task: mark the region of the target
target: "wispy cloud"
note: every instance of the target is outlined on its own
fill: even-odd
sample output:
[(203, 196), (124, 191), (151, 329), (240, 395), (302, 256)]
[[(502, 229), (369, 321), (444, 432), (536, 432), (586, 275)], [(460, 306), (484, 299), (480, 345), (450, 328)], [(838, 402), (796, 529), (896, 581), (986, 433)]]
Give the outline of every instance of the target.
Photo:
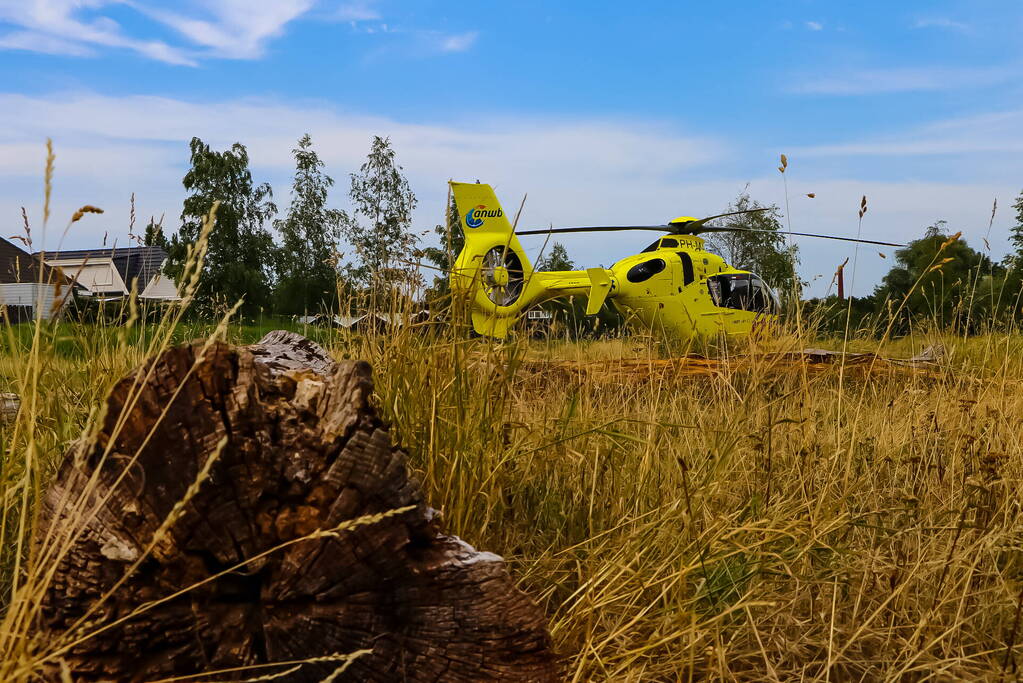
[(805, 24), (806, 28), (812, 31), (821, 31), (824, 25), (819, 22), (815, 21), (807, 21), (803, 23)]
[(475, 43), (479, 35), (477, 31), (470, 31), (464, 33), (446, 36), (442, 36), (439, 45), (442, 52), (463, 52), (471, 48)]
[(376, 6), (376, 0), (354, 0), (342, 3), (330, 17), (337, 21), (352, 22), (372, 21), (380, 19), (381, 15)]
[(963, 22), (956, 21), (946, 17), (929, 17), (916, 19), (911, 25), (912, 28), (917, 29), (934, 28), (951, 30), (966, 33), (971, 30), (970, 25)]
[[(106, 230), (126, 235), (130, 192), (135, 192), (138, 215), (167, 214), (167, 230), (174, 231), (184, 195), (180, 180), (187, 167), (187, 141), (195, 134), (218, 149), (239, 140), (248, 146), (254, 175), (285, 196), (294, 168), (290, 151), (299, 135), (309, 131), (331, 174), (339, 179), (362, 163), (372, 135), (388, 135), (421, 202), (416, 213), (416, 226), (431, 227), (445, 214), (445, 178), (476, 179), (494, 184), (507, 208), (528, 192), (522, 226), (636, 221), (656, 222), (678, 214), (705, 215), (723, 209), (750, 180), (755, 197), (765, 203), (784, 203), (784, 190), (778, 172), (741, 178), (713, 173), (731, 158), (756, 150), (737, 150), (729, 142), (647, 122), (552, 117), (474, 118), (472, 124), (411, 124), (383, 116), (351, 114), (323, 103), (270, 100), (191, 101), (153, 96), (107, 96), (78, 92), (35, 96), (0, 93), (0, 217), (17, 224), (24, 204), (32, 219), (40, 214), (42, 140), (56, 131), (57, 170), (53, 215), (67, 217), (83, 202), (107, 209), (101, 220), (76, 224), (66, 247), (96, 246)], [(872, 207), (863, 235), (902, 241), (916, 236), (936, 218), (948, 218), (957, 229), (989, 214), (992, 196), (1009, 197), (1019, 190), (999, 181), (998, 185), (928, 181), (886, 182), (844, 177), (813, 178), (805, 169), (798, 182), (818, 198), (792, 203), (793, 220), (818, 232), (854, 235), (859, 198), (867, 193)], [(1010, 150), (1023, 147), (1023, 111), (937, 123), (925, 129), (852, 145), (786, 150), (792, 162), (815, 155), (880, 152), (901, 137), (922, 153), (931, 148), (970, 150), (995, 144), (1000, 137)], [(599, 240), (576, 239), (567, 243), (574, 259), (589, 265), (605, 264), (637, 248), (636, 235), (613, 234)], [(801, 240), (805, 276), (831, 272), (854, 248), (843, 242)], [(875, 270), (861, 261), (858, 292), (867, 293), (889, 264), (878, 258)], [(525, 243), (534, 255), (544, 241), (540, 238)], [(343, 190), (338, 190), (330, 200), (343, 206)], [(989, 129), (986, 139), (968, 137)], [(773, 154), (766, 165), (773, 172)]]
[(797, 149), (793, 153), (805, 156), (890, 156), (983, 155), (990, 160), (996, 155), (1018, 155), (1023, 152), (1023, 110), (1009, 110), (941, 121), (866, 139), (844, 143), (814, 146)]
[[(266, 42), (282, 34), (286, 25), (309, 10), (316, 0), (276, 0), (254, 9), (248, 0), (212, 0), (200, 3), (179, 2), (172, 11), (160, 8), (153, 2), (133, 2), (129, 0), (0, 0), (0, 49), (13, 49), (74, 56), (90, 56), (103, 49), (129, 50), (147, 58), (171, 64), (196, 65), (201, 58), (212, 57), (250, 59), (262, 55)], [(172, 45), (165, 41), (132, 35), (110, 16), (110, 9), (127, 7), (177, 32), (183, 40), (182, 44)]]
[(806, 78), (790, 87), (790, 92), (805, 94), (839, 95), (843, 96), (965, 89), (990, 86), (1005, 82), (1017, 76), (1018, 69), (1000, 67), (898, 67), (855, 70)]
[(186, 51), (168, 45), (162, 41), (136, 39), (125, 34), (118, 23), (98, 12), (105, 6), (116, 4), (114, 0), (93, 0), (87, 3), (76, 0), (0, 0), (0, 27), (9, 27), (10, 33), (0, 33), (0, 45), (5, 48), (77, 56), (87, 56), (99, 48), (110, 48), (130, 50), (147, 57), (174, 64), (195, 64), (194, 60)]
[(0, 49), (29, 51), (48, 54), (81, 57), (94, 56), (95, 50), (86, 44), (32, 31), (15, 31), (0, 36)]
[(252, 59), (262, 56), (266, 44), (270, 39), (280, 36), (288, 24), (311, 9), (316, 0), (275, 0), (254, 10), (250, 3), (245, 0), (218, 0), (202, 4), (206, 12), (185, 14), (179, 10), (173, 12), (137, 5), (141, 11), (178, 32), (190, 43), (203, 49), (207, 55), (239, 59)]
[[(422, 203), (417, 214), (422, 224), (431, 226), (443, 212), (446, 178), (478, 179), (498, 185), (508, 204), (529, 191), (528, 217), (531, 225), (578, 220), (627, 220), (638, 204), (657, 215), (677, 215), (680, 192), (676, 175), (714, 162), (729, 153), (721, 141), (646, 122), (551, 117), (519, 118), (488, 117), (470, 124), (412, 124), (381, 116), (347, 114), (323, 103), (270, 100), (197, 101), (147, 96), (112, 97), (86, 93), (61, 93), (48, 96), (0, 95), (0, 216), (15, 222), (24, 203), (32, 211), (32, 200), (39, 195), (41, 141), (55, 132), (58, 173), (54, 215), (68, 214), (84, 202), (109, 210), (90, 236), (91, 225), (76, 225), (75, 244), (86, 246), (105, 230), (127, 225), (128, 196), (135, 191), (140, 215), (178, 215), (183, 197), (180, 181), (187, 165), (187, 141), (194, 135), (222, 149), (239, 140), (248, 146), (254, 173), (285, 195), (295, 166), (290, 152), (299, 136), (308, 131), (333, 177), (342, 177), (363, 162), (373, 135), (388, 135)], [(689, 198), (711, 210), (727, 204), (727, 194), (712, 201), (694, 194)]]
[[(176, 3), (162, 3), (157, 0), (0, 0), (0, 50), (18, 50), (77, 57), (92, 57), (109, 50), (127, 50), (147, 58), (170, 64), (194, 66), (206, 58), (257, 59), (263, 56), (270, 42), (284, 34), (290, 24), (300, 18), (349, 23), (354, 31), (369, 34), (403, 33), (412, 39), (415, 51), (429, 54), (463, 52), (472, 48), (480, 34), (476, 31), (446, 33), (426, 28), (394, 26), (384, 22), (376, 0), (350, 0), (328, 10), (313, 11), (319, 0), (276, 0), (253, 7), (252, 0), (180, 0)], [(122, 13), (126, 8), (135, 12), (139, 21), (133, 22), (130, 30), (113, 19), (114, 9)], [(167, 28), (175, 34), (176, 40), (146, 38), (145, 33), (165, 35)]]

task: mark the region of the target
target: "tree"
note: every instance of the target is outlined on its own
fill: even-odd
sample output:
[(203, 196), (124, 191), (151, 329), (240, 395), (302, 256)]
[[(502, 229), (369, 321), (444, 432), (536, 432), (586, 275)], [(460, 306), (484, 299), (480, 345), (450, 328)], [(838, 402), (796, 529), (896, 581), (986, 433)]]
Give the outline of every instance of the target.
[(145, 229), (143, 240), (144, 246), (158, 246), (168, 251), (170, 244), (165, 235), (162, 228), (162, 217), (160, 222), (156, 222), (152, 217)]
[(1012, 256), (1012, 260), (1017, 264), (1023, 263), (1023, 191), (1021, 191), (1016, 200), (1012, 206), (1016, 213), (1015, 220), (1016, 224), (1010, 228), (1010, 241), (1014, 248), (1015, 252)]
[(341, 210), (326, 208), (328, 191), (335, 181), (322, 170), (324, 165), (313, 148), (310, 136), (306, 134), (298, 142), (298, 147), (292, 150), (296, 164), (290, 204), (286, 218), (275, 221), (275, 228), (281, 236), (282, 246), (278, 253), (278, 283), (276, 292), (277, 310), (283, 313), (296, 314), (316, 311), (336, 305), (338, 273), (335, 266), (337, 258), (337, 243), (340, 238), (341, 227), (348, 217)]
[[(559, 298), (541, 304), (542, 308), (554, 313), (554, 319), (565, 325), (566, 332), (570, 338), (594, 337), (612, 334), (620, 331), (624, 326), (624, 319), (610, 299), (606, 300), (595, 315), (586, 315), (588, 296), (572, 296), (567, 298)], [(554, 242), (548, 255), (538, 259), (535, 270), (546, 272), (575, 270), (576, 266), (562, 243)]]
[(904, 310), (913, 318), (930, 319), (944, 326), (969, 323), (968, 317), (972, 312), (963, 304), (972, 303), (977, 278), (991, 270), (990, 259), (969, 247), (965, 240), (949, 235), (946, 221), (940, 220), (927, 228), (923, 237), (912, 241), (905, 247), (895, 252), (896, 264), (884, 277), (875, 294), (877, 301), (890, 300), (896, 308), (905, 301)]
[(242, 313), (250, 315), (270, 302), (274, 243), (264, 225), (276, 212), (269, 184), (253, 185), (246, 147), (236, 142), (228, 151), (216, 152), (196, 136), (190, 143), (191, 168), (184, 177), (183, 184), (189, 195), (185, 200), (181, 217), (182, 225), (171, 244), (172, 274), (181, 272), (187, 248), (197, 241), (204, 220), (216, 200), (220, 202), (216, 215), (216, 224), (210, 236), (202, 275), (196, 297), (200, 307), (212, 311), (217, 304), (231, 305), (243, 299)]
[(465, 239), (456, 205), (452, 196), (448, 208), (445, 225), (437, 224), (433, 230), (439, 239), (439, 246), (430, 246), (423, 248), (422, 252), (425, 259), (433, 263), (437, 268), (439, 272), (435, 272), (431, 294), (433, 299), (446, 297), (449, 291), (450, 273), (459, 254), (464, 248)]
[(349, 268), (349, 273), (354, 282), (369, 289), (375, 307), (383, 294), (387, 293), (399, 283), (420, 282), (414, 262), (414, 252), (418, 239), (410, 230), (412, 216), (417, 200), (402, 172), (402, 167), (395, 162), (395, 153), (388, 138), (374, 136), (366, 162), (361, 166), (359, 172), (351, 175), (350, 197), (355, 209), (354, 215), (344, 222), (343, 232), (347, 240), (355, 250), (356, 263)]
[[(723, 213), (767, 209), (756, 213), (748, 213), (726, 219), (722, 226), (739, 229), (733, 232), (710, 233), (705, 237), (708, 247), (720, 254), (732, 267), (755, 272), (775, 288), (792, 288), (796, 283), (796, 266), (798, 262), (798, 248), (794, 245), (788, 248), (784, 234), (778, 234), (782, 228), (780, 221), (781, 215), (777, 206), (765, 207), (751, 197), (745, 190), (726, 209)], [(750, 230), (767, 231), (754, 233)]]
[(541, 271), (567, 271), (574, 270), (575, 267), (573, 262), (569, 257), (567, 250), (564, 245), (555, 241), (548, 255), (539, 259), (536, 266), (536, 270)]

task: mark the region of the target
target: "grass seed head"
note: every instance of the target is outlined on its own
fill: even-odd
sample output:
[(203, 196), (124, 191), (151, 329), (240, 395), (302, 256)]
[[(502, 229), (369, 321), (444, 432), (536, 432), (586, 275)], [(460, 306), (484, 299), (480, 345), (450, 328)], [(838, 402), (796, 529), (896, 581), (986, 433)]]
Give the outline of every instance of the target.
[(71, 223), (74, 223), (81, 219), (86, 213), (98, 214), (102, 214), (105, 212), (100, 208), (87, 204), (78, 209), (72, 216)]

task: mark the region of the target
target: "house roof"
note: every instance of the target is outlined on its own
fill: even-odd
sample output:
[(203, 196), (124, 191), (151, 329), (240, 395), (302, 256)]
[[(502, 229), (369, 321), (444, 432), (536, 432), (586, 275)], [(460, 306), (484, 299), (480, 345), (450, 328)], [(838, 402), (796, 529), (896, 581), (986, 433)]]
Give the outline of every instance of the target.
[(109, 248), (45, 252), (45, 258), (51, 261), (80, 259), (84, 260), (110, 258), (130, 291), (133, 281), (137, 281), (135, 287), (138, 292), (142, 292), (153, 278), (159, 273), (167, 255), (165, 250), (157, 246), (141, 246), (137, 247)]
[(60, 269), (41, 264), (37, 255), (32, 255), (6, 239), (0, 238), (0, 284), (25, 283), (39, 282), (40, 276), (40, 264), (42, 268), (43, 281), (48, 283), (67, 279)]

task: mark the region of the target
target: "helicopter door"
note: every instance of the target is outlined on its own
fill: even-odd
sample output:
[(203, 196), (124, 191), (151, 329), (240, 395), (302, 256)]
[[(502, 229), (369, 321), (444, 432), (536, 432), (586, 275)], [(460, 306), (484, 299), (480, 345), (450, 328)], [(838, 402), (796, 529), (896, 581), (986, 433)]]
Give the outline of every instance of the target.
[(684, 251), (678, 252), (681, 260), (683, 272), (683, 281), (682, 286), (686, 286), (695, 281), (694, 267), (692, 259), (689, 253)]

